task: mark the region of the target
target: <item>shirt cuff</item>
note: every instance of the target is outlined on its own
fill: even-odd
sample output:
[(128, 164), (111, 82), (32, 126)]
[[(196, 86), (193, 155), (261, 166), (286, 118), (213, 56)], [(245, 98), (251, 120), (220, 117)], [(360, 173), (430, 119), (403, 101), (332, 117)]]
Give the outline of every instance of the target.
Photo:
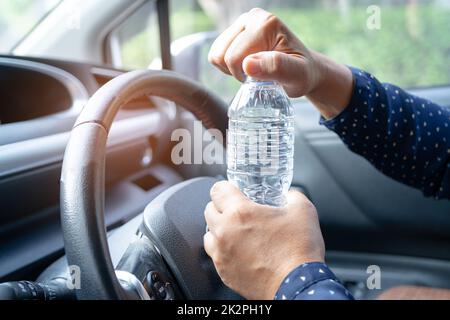
[(337, 285), (335, 290), (328, 290), (328, 295), (324, 295), (322, 294), (320, 298), (327, 299), (332, 299), (337, 290), (345, 291), (341, 294), (349, 299), (352, 298), (350, 294), (340, 283), (338, 279), (333, 272), (329, 269), (327, 265), (321, 262), (312, 262), (308, 263), (305, 263), (297, 267), (286, 276), (277, 292), (275, 296), (275, 300), (292, 300), (306, 292), (306, 295), (312, 297), (315, 293), (315, 289), (307, 290), (322, 281), (327, 281)]

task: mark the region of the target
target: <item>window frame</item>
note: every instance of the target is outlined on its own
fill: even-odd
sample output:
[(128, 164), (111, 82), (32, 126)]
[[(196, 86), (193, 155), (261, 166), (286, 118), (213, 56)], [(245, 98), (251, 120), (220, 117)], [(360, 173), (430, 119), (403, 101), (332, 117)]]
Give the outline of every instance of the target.
[(150, 2), (154, 2), (155, 3), (159, 37), (159, 50), (163, 69), (171, 69), (172, 65), (171, 61), (170, 46), (171, 38), (170, 40), (169, 0), (145, 0), (137, 6), (126, 15), (121, 17), (112, 24), (109, 31), (107, 32), (103, 42), (103, 60), (105, 64), (117, 67), (117, 62), (121, 59), (120, 46), (117, 38), (114, 34), (116, 30), (122, 26), (129, 18), (144, 6)]

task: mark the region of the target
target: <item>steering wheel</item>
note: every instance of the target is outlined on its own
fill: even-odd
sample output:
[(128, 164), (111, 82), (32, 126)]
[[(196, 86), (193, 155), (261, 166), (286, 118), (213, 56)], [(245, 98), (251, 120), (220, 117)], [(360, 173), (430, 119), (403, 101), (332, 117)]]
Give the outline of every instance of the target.
[(81, 112), (72, 130), (64, 156), (61, 179), (61, 218), (66, 256), (70, 266), (77, 266), (80, 271), (80, 285), (76, 293), (78, 299), (143, 299), (154, 298), (149, 288), (157, 282), (156, 291), (162, 291), (161, 286), (168, 290), (163, 297), (208, 298), (237, 297), (222, 284), (202, 247), (202, 236), (206, 229), (202, 211), (209, 200), (209, 189), (214, 182), (214, 178), (199, 178), (184, 182), (167, 190), (150, 203), (145, 212), (140, 234), (142, 239), (132, 244), (119, 262), (118, 271), (114, 269), (108, 246), (104, 219), (105, 167), (105, 152), (108, 133), (119, 108), (131, 100), (143, 96), (157, 96), (171, 100), (189, 110), (208, 128), (217, 128), (225, 135), (227, 120), (225, 103), (213, 93), (187, 78), (170, 71), (157, 71), (143, 70), (126, 73), (111, 80), (95, 93)]

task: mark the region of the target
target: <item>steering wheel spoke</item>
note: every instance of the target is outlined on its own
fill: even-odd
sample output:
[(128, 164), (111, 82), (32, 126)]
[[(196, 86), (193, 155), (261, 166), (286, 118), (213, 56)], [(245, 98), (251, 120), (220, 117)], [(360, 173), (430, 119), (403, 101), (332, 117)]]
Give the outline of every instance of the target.
[(116, 270), (116, 274), (118, 281), (125, 293), (126, 297), (130, 300), (150, 300), (151, 298), (143, 285), (135, 275), (129, 272), (120, 270)]
[[(129, 245), (119, 262), (116, 268), (116, 274), (120, 283), (127, 291), (131, 290), (132, 297), (136, 298), (156, 300), (171, 300), (181, 297), (181, 293), (176, 287), (175, 282), (160, 253), (150, 240), (145, 235), (140, 234), (138, 238)], [(143, 288), (145, 295), (140, 294)]]

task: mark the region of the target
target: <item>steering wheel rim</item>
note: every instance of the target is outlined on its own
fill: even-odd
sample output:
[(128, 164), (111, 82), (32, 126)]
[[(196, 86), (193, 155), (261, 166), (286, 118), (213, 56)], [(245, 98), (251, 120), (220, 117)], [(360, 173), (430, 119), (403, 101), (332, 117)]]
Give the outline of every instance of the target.
[(104, 218), (105, 168), (106, 141), (114, 118), (121, 106), (131, 100), (144, 95), (166, 98), (184, 107), (202, 121), (205, 127), (219, 129), (225, 137), (227, 120), (226, 105), (220, 98), (197, 83), (172, 71), (139, 70), (126, 73), (111, 80), (97, 91), (90, 99), (78, 117), (73, 128), (65, 151), (60, 182), (61, 221), (66, 255), (69, 265), (79, 266), (81, 287), (77, 291), (77, 299), (125, 299), (126, 295), (116, 276), (109, 252)]

